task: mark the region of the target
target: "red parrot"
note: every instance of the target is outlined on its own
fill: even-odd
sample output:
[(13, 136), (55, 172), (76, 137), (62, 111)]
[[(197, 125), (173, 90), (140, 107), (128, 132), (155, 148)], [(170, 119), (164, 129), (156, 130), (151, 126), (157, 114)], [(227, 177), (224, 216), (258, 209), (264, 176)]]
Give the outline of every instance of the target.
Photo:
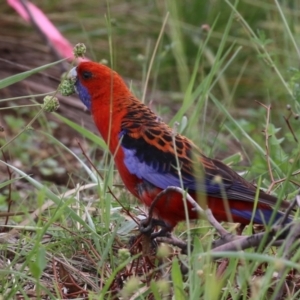
[[(273, 213), (272, 207), (276, 204), (277, 198), (259, 190), (257, 208), (254, 212), (254, 201), (257, 188), (248, 182), (221, 161), (206, 157), (192, 141), (178, 133), (174, 135), (173, 130), (156, 116), (150, 109), (133, 95), (119, 75), (107, 66), (93, 62), (82, 62), (70, 71), (69, 77), (74, 78), (76, 91), (82, 101), (90, 111), (96, 125), (114, 158), (116, 166), (127, 189), (145, 205), (150, 206), (156, 195), (163, 190), (170, 186), (182, 187), (204, 208), (203, 203), (208, 206), (218, 221), (233, 221), (248, 225), (253, 215), (253, 222), (259, 224), (268, 224)], [(163, 221), (170, 230), (179, 222), (186, 219), (182, 194), (175, 192), (171, 192), (160, 198), (155, 207), (156, 216)], [(189, 219), (197, 219), (198, 215), (188, 202), (188, 213)], [(276, 212), (273, 218), (274, 222), (280, 219), (284, 213)], [(286, 208), (288, 203), (284, 202), (281, 207)]]

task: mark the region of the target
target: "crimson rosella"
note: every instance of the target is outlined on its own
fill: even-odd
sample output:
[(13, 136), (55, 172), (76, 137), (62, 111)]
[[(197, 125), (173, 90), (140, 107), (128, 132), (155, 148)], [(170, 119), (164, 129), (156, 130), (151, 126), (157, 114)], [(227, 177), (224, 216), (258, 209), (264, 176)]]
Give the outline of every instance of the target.
[[(270, 221), (277, 198), (259, 190), (257, 206), (254, 212), (254, 205), (257, 188), (248, 182), (221, 161), (206, 157), (192, 141), (178, 133), (174, 135), (173, 130), (158, 118), (153, 111), (134, 96), (119, 75), (107, 66), (93, 62), (81, 62), (78, 66), (72, 69), (69, 74), (75, 81), (75, 89), (81, 100), (90, 111), (98, 129), (113, 155), (117, 169), (127, 189), (145, 205), (150, 206), (153, 200), (158, 193), (170, 186), (183, 187), (196, 201), (197, 199), (203, 208), (203, 199), (218, 221), (233, 221), (248, 225), (252, 217), (255, 224), (266, 224)], [(182, 195), (174, 191), (166, 194), (155, 205), (156, 216), (166, 224), (170, 230), (179, 222), (186, 219)], [(197, 219), (198, 215), (187, 202), (189, 219)], [(274, 222), (281, 218), (283, 214), (276, 211), (273, 218)], [(288, 203), (283, 203), (280, 208), (285, 208)], [(180, 167), (180, 176), (178, 171)]]

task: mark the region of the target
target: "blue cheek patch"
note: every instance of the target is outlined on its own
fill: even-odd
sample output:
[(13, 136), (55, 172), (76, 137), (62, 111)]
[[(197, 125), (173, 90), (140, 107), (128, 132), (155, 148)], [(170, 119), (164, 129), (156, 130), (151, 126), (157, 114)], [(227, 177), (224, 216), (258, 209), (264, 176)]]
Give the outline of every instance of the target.
[(91, 110), (91, 97), (89, 93), (87, 88), (82, 85), (78, 79), (75, 84), (76, 90), (76, 91), (78, 94), (80, 99), (86, 107), (90, 110)]

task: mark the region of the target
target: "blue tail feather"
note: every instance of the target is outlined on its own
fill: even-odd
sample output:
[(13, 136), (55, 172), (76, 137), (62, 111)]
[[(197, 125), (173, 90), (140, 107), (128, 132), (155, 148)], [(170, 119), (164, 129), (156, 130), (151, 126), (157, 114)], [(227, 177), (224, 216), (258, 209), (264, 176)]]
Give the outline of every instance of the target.
[[(253, 218), (253, 223), (265, 225), (269, 225), (271, 218), (272, 220), (272, 224), (276, 223), (276, 222), (282, 218), (284, 214), (281, 212), (276, 212), (276, 214), (272, 219), (273, 211), (274, 210), (266, 209), (257, 209)], [(235, 216), (237, 216), (245, 219), (250, 221), (252, 219), (253, 211), (247, 211), (243, 210), (231, 209), (231, 213)], [(285, 221), (285, 225), (289, 223), (293, 220), (289, 218)]]

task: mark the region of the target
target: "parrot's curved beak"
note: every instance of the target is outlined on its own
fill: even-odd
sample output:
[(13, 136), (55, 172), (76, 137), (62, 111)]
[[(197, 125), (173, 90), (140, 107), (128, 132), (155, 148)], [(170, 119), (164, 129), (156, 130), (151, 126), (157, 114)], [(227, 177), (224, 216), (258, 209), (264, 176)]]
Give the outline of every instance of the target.
[(69, 72), (67, 77), (73, 79), (71, 78), (76, 78), (77, 76), (77, 69), (76, 71), (77, 67), (73, 67)]
[(69, 72), (67, 76), (67, 78), (73, 82), (74, 84), (74, 89), (77, 94), (78, 94), (78, 91), (76, 86), (77, 76), (77, 67), (73, 67)]

